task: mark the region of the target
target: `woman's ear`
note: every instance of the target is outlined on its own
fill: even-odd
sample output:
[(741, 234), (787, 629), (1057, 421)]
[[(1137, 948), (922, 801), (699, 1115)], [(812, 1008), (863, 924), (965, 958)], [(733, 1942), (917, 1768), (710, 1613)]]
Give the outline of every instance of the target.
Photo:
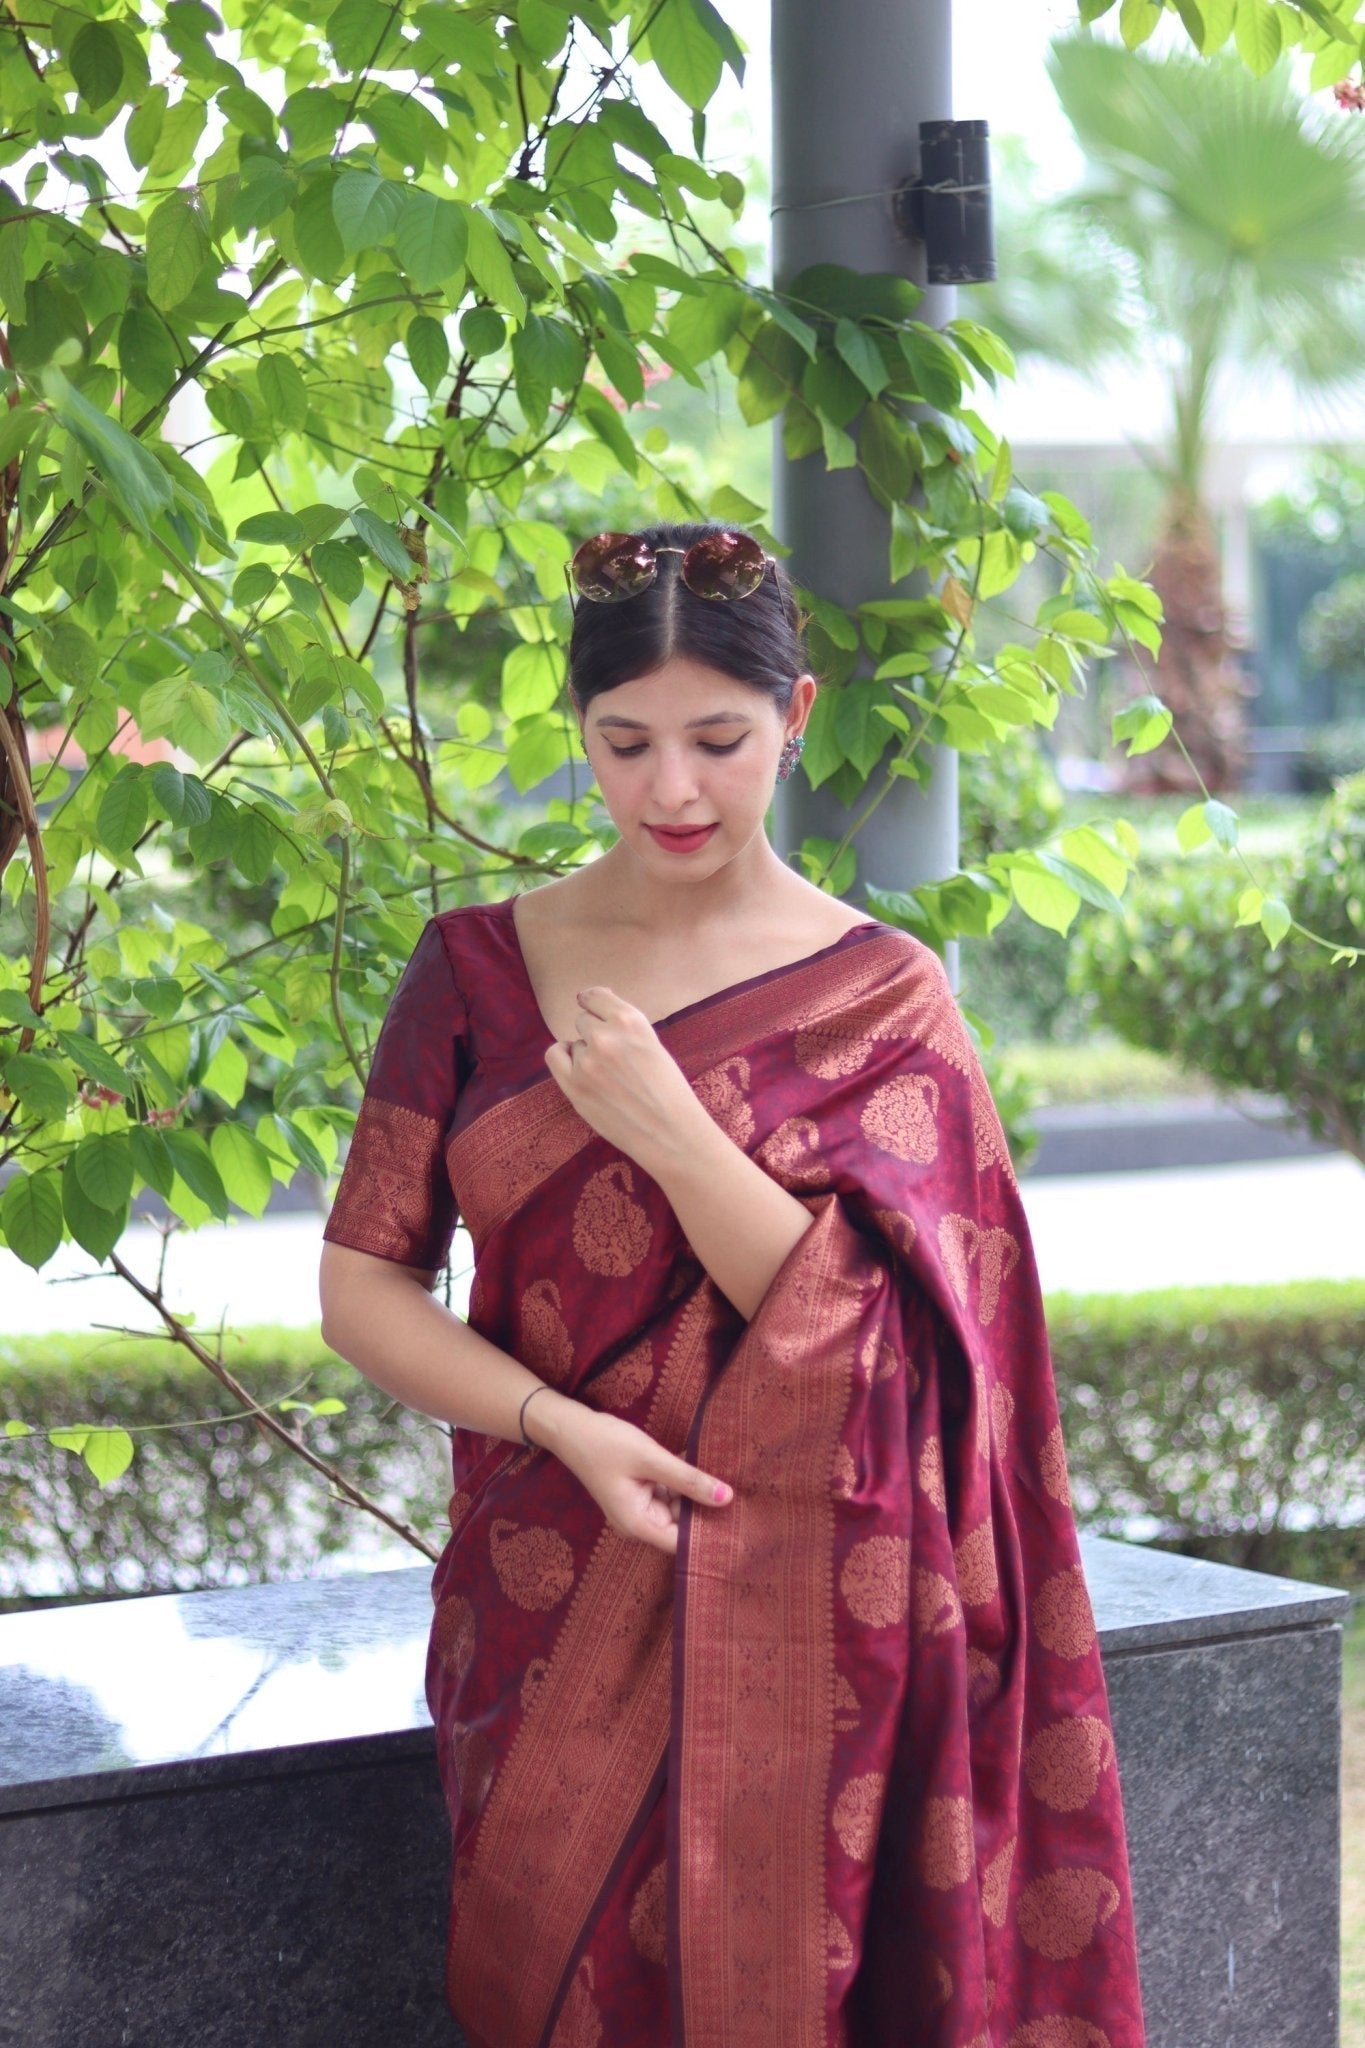
[(806, 672), (796, 678), (792, 696), (784, 719), (786, 735), (791, 736), (804, 730), (819, 689), (813, 674)]

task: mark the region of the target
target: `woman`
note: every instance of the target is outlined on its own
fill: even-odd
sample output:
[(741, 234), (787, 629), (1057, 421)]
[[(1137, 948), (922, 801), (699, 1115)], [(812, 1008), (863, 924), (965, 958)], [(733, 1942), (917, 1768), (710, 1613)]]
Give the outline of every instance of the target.
[[(1079, 1555), (1036, 1274), (1005, 1140), (941, 966), (927, 947), (816, 890), (780, 861), (762, 829), (775, 778), (794, 765), (814, 698), (788, 580), (748, 535), (689, 524), (583, 544), (568, 679), (586, 753), (620, 838), (603, 857), (537, 890), (430, 919), (387, 1011), (323, 1251), (326, 1341), (406, 1404), (455, 1424), (450, 1536), (435, 1571), (427, 1691), (454, 1835), (447, 1997), (473, 2048), (1141, 2048), (1143, 2036), (1122, 1808), (1104, 1679)], [(477, 1252), (467, 1325), (431, 1299), (459, 1207)]]

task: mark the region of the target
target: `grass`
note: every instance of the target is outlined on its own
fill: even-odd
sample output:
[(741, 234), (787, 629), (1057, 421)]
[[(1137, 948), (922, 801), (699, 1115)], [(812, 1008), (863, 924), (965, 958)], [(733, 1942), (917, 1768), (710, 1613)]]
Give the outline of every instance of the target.
[(1365, 2048), (1365, 1598), (1360, 1598), (1345, 1619), (1344, 1644), (1342, 1859), (1341, 1945), (1342, 1949), (1341, 2001), (1342, 2005), (1341, 2048)]

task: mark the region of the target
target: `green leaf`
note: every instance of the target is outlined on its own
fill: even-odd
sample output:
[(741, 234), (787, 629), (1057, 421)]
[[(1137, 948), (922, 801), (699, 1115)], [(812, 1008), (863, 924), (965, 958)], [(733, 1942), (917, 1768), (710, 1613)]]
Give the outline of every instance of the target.
[(718, 87), (724, 64), (724, 52), (691, 0), (669, 0), (667, 4), (652, 11), (647, 39), (648, 55), (669, 85), (690, 108), (705, 109)]
[(412, 579), (414, 564), (397, 535), (392, 523), (382, 519), (365, 507), (355, 507), (349, 515), (355, 529), (372, 553), (397, 581), (404, 584)]
[(92, 1428), (87, 1431), (82, 1453), (86, 1466), (102, 1486), (119, 1478), (131, 1463), (133, 1452), (133, 1439), (126, 1430), (116, 1427)]
[(863, 387), (869, 397), (875, 399), (890, 380), (881, 352), (871, 335), (854, 321), (841, 316), (836, 323), (834, 340), (838, 354)]
[(115, 98), (123, 79), (123, 58), (117, 37), (106, 24), (88, 20), (78, 31), (70, 47), (68, 61), (81, 97), (92, 110), (97, 110)]
[(62, 1208), (59, 1173), (51, 1168), (36, 1172), (20, 1170), (9, 1182), (0, 1198), (0, 1229), (9, 1247), (24, 1263), (38, 1271), (62, 1243)]
[(509, 651), (502, 665), (500, 701), (508, 719), (517, 720), (551, 709), (558, 697), (566, 666), (561, 649), (550, 643), (520, 643)]
[(1261, 904), (1259, 912), (1259, 921), (1272, 951), (1276, 950), (1291, 928), (1292, 919), (1286, 904), (1279, 897), (1266, 897)]
[(394, 248), (405, 271), (419, 290), (431, 289), (452, 277), (464, 266), (471, 236), (465, 210), (458, 203), (440, 198), (419, 188), (409, 188), (397, 217), (393, 237)]
[(104, 791), (97, 814), (95, 828), (96, 837), (106, 850), (117, 858), (129, 852), (146, 825), (148, 813), (148, 785), (145, 770), (140, 764), (130, 763), (123, 767)]
[(49, 368), (40, 374), (44, 394), (62, 424), (81, 442), (119, 505), (145, 535), (150, 533), (153, 521), (173, 504), (174, 494), (170, 477), (151, 452), (74, 388), (58, 368)]
[(175, 1169), (191, 1193), (198, 1197), (219, 1220), (227, 1220), (229, 1205), (217, 1168), (203, 1139), (195, 1132), (172, 1128), (160, 1133)]
[(1236, 846), (1238, 838), (1238, 814), (1228, 806), (1215, 799), (1209, 799), (1203, 806), (1204, 815), (1213, 838), (1226, 850), (1230, 850)]
[(1243, 61), (1255, 76), (1265, 76), (1273, 67), (1282, 49), (1282, 31), (1280, 17), (1268, 0), (1238, 0), (1234, 29), (1234, 37), (1237, 50)]
[(66, 1223), (77, 1243), (98, 1261), (103, 1261), (119, 1240), (127, 1224), (128, 1208), (126, 1203), (114, 1208), (102, 1207), (91, 1200), (82, 1187), (73, 1168), (72, 1160), (68, 1158), (61, 1174), (62, 1205)]
[(279, 351), (271, 351), (261, 356), (257, 366), (257, 385), (263, 403), (275, 421), (285, 428), (300, 432), (306, 427), (309, 413), (309, 396), (307, 384), (301, 371), (293, 359)]
[(269, 1155), (257, 1139), (240, 1124), (234, 1122), (215, 1125), (210, 1140), (211, 1156), (227, 1196), (240, 1207), (258, 1219), (264, 1213), (273, 1184)]
[(132, 1126), (129, 1133), (131, 1148), (137, 1172), (148, 1185), (165, 1199), (170, 1195), (174, 1180), (174, 1167), (162, 1132), (138, 1123)]
[(1009, 874), (1011, 892), (1027, 916), (1038, 923), (1065, 936), (1079, 908), (1079, 894), (1060, 879), (1040, 866), (1024, 861), (1011, 863)]
[(124, 1096), (129, 1094), (129, 1078), (107, 1050), (89, 1037), (71, 1030), (55, 1029), (54, 1037), (78, 1070), (94, 1083), (111, 1089)]
[(503, 346), (506, 334), (506, 324), (501, 314), (493, 307), (476, 307), (464, 313), (460, 321), (459, 331), (462, 347), (475, 360), (494, 353)]
[(69, 1162), (84, 1194), (99, 1208), (114, 1211), (125, 1205), (131, 1196), (134, 1171), (134, 1162), (127, 1133), (96, 1133), (84, 1139), (76, 1148)]
[(468, 246), (466, 260), (469, 272), (480, 289), (499, 308), (520, 320), (525, 316), (526, 301), (517, 283), (507, 251), (497, 230), (485, 212), (477, 206), (472, 206), (467, 215)]
[(1113, 714), (1112, 736), (1115, 746), (1126, 739), (1128, 743), (1127, 754), (1131, 757), (1151, 751), (1161, 744), (1170, 732), (1173, 721), (1170, 710), (1155, 695), (1146, 695)]
[(1120, 34), (1127, 49), (1134, 51), (1150, 37), (1161, 17), (1162, 8), (1159, 0), (1122, 0), (1120, 11)]
[(1190, 852), (1209, 842), (1212, 836), (1210, 825), (1206, 817), (1204, 804), (1196, 803), (1185, 810), (1178, 819), (1176, 830), (1177, 842), (1182, 851)]
[(390, 238), (408, 197), (404, 187), (368, 171), (346, 170), (337, 179), (332, 192), (333, 215), (345, 249), (349, 255), (379, 245)]
[(27, 1111), (45, 1121), (57, 1121), (65, 1117), (74, 1092), (69, 1071), (64, 1064), (47, 1055), (29, 1052), (13, 1055), (4, 1065), (0, 1078)]
[(182, 191), (171, 194), (154, 209), (147, 228), (147, 286), (150, 302), (163, 310), (173, 309), (189, 297), (211, 252), (208, 234), (199, 205)]
[(326, 541), (311, 550), (310, 559), (313, 568), (333, 596), (349, 603), (359, 596), (364, 586), (364, 571), (362, 561), (354, 549), (339, 541)]
[(244, 519), (238, 526), (235, 537), (237, 542), (286, 547), (294, 551), (303, 545), (304, 538), (303, 526), (297, 518), (285, 511), (273, 510)]
[(450, 361), (449, 344), (442, 324), (428, 315), (418, 314), (408, 325), (405, 336), (405, 346), (414, 370), (428, 393), (433, 394), (447, 373)]

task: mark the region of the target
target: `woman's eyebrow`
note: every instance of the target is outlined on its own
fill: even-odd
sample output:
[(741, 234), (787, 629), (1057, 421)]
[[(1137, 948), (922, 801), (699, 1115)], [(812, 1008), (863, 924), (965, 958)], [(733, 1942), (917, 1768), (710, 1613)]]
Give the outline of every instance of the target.
[[(751, 714), (718, 712), (688, 721), (685, 729), (748, 721)], [(611, 726), (638, 731), (650, 731), (648, 724), (618, 715), (606, 715), (595, 720), (595, 724), (600, 728)]]

